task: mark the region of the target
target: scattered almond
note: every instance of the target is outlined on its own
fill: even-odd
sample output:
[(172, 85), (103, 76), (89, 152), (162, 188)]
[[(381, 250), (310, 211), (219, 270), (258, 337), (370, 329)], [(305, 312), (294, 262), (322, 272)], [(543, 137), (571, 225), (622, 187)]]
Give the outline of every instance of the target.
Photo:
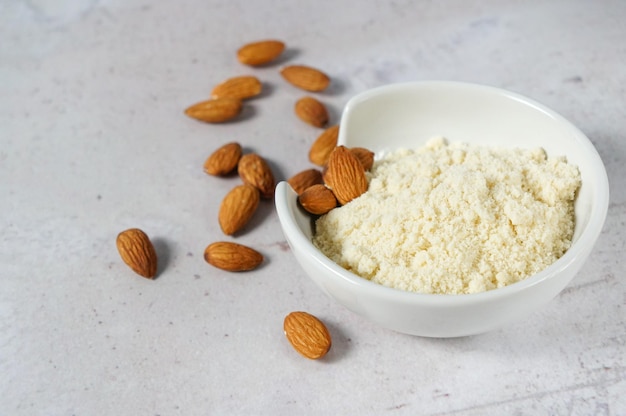
[(317, 184), (323, 184), (322, 172), (317, 169), (308, 169), (298, 173), (287, 180), (287, 181), (294, 191), (299, 195), (306, 189), (311, 186)]
[(223, 176), (228, 174), (235, 170), (242, 154), (242, 148), (240, 144), (236, 142), (231, 142), (222, 146), (213, 152), (206, 160), (204, 164), (204, 171), (208, 174), (216, 176)]
[(368, 185), (363, 166), (357, 157), (348, 149), (344, 146), (340, 145), (335, 148), (329, 157), (328, 166), (328, 172), (332, 179), (332, 190), (340, 204), (344, 205), (359, 196), (367, 190)]
[(337, 199), (331, 190), (324, 185), (320, 184), (316, 184), (311, 186), (302, 192), (298, 197), (298, 201), (303, 208), (308, 212), (315, 215), (324, 215), (337, 206)]
[(213, 266), (224, 270), (236, 272), (253, 270), (261, 264), (264, 259), (262, 254), (251, 248), (240, 244), (229, 242), (215, 242), (206, 247), (204, 254), (205, 261)]
[(263, 40), (249, 43), (241, 47), (237, 52), (237, 58), (241, 63), (252, 66), (259, 66), (264, 65), (274, 60), (279, 56), (280, 56), (285, 48), (285, 44), (281, 41), (277, 40)]
[(142, 230), (135, 228), (130, 228), (118, 234), (116, 241), (117, 248), (122, 259), (134, 272), (146, 278), (152, 279), (155, 277), (157, 269), (157, 256), (153, 245), (148, 236)]
[(221, 203), (218, 216), (218, 221), (223, 232), (227, 235), (231, 235), (242, 229), (250, 220), (258, 207), (260, 198), (258, 189), (251, 185), (243, 184), (232, 189), (224, 198)]
[(313, 143), (309, 151), (309, 160), (313, 163), (319, 166), (325, 166), (332, 151), (337, 145), (339, 130), (339, 125), (334, 125), (329, 127), (322, 132)]
[(211, 98), (215, 99), (224, 98), (233, 98), (241, 100), (251, 98), (260, 94), (262, 90), (262, 84), (259, 79), (253, 76), (238, 76), (226, 80), (215, 86), (211, 93)]
[(271, 168), (263, 158), (257, 154), (253, 153), (249, 153), (242, 156), (239, 161), (238, 166), (238, 172), (243, 182), (256, 187), (260, 192), (262, 198), (269, 199), (274, 196), (275, 180)]
[(228, 121), (239, 115), (243, 106), (241, 100), (229, 97), (227, 98), (213, 99), (197, 103), (189, 107), (185, 110), (185, 114), (195, 119), (210, 123), (220, 123)]
[(328, 112), (325, 105), (313, 97), (307, 96), (298, 100), (295, 105), (295, 113), (303, 121), (316, 127), (323, 127), (328, 123), (329, 117)]
[(365, 171), (369, 171), (373, 165), (374, 159), (374, 153), (368, 149), (360, 147), (349, 148), (350, 150), (359, 160), (363, 166)]
[(315, 68), (302, 65), (292, 65), (283, 68), (280, 72), (284, 79), (293, 85), (304, 90), (314, 92), (319, 92), (325, 90), (328, 86), (330, 82), (330, 78), (323, 72)]
[(292, 312), (285, 317), (284, 322), (284, 332), (287, 339), (296, 351), (305, 357), (311, 359), (317, 359), (322, 357), (330, 350), (332, 342), (330, 334), (323, 322), (314, 316), (306, 312)]

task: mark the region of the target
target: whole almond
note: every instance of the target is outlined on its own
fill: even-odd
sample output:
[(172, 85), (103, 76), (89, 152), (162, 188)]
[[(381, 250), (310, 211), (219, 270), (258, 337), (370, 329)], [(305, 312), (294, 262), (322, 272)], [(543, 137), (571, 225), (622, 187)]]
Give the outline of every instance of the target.
[(325, 166), (332, 151), (337, 145), (339, 130), (339, 125), (334, 125), (324, 130), (316, 139), (313, 143), (309, 151), (309, 160), (313, 163), (319, 166)]
[(344, 205), (364, 193), (367, 189), (368, 185), (363, 166), (357, 157), (348, 149), (344, 146), (340, 145), (335, 148), (329, 157), (328, 166), (328, 172), (332, 179), (332, 190), (340, 204)]
[(234, 98), (220, 98), (199, 102), (189, 107), (185, 110), (185, 114), (195, 119), (210, 123), (222, 123), (233, 119), (240, 114), (243, 106), (241, 100)]
[(317, 169), (308, 169), (298, 173), (287, 180), (289, 184), (299, 196), (304, 190), (313, 185), (323, 183), (322, 173)]
[(373, 165), (374, 159), (374, 153), (368, 149), (360, 147), (354, 147), (349, 149), (359, 160), (363, 166), (365, 171), (369, 171)]
[(236, 142), (231, 142), (222, 146), (213, 152), (206, 160), (204, 164), (204, 171), (208, 174), (216, 176), (223, 176), (228, 174), (235, 170), (242, 154), (242, 148), (240, 144)]
[(328, 86), (330, 82), (330, 78), (323, 72), (315, 68), (302, 65), (292, 65), (283, 68), (280, 72), (284, 79), (293, 85), (306, 91), (317, 92), (325, 90)]
[(281, 41), (277, 40), (263, 40), (249, 43), (241, 47), (237, 52), (237, 58), (241, 63), (252, 66), (260, 66), (271, 62), (280, 56), (285, 48), (285, 44)]
[(260, 191), (262, 198), (269, 199), (274, 196), (275, 180), (271, 168), (263, 158), (257, 154), (253, 153), (249, 153), (242, 156), (239, 161), (238, 166), (238, 173), (244, 183), (254, 186)]
[(329, 117), (328, 112), (325, 105), (314, 97), (307, 96), (298, 100), (295, 105), (295, 113), (303, 121), (316, 127), (323, 127), (328, 123)]
[(135, 228), (130, 228), (118, 234), (116, 241), (117, 248), (122, 259), (134, 272), (146, 278), (153, 279), (157, 271), (157, 256), (153, 245), (148, 236), (142, 230)]
[(337, 199), (331, 190), (324, 185), (320, 184), (316, 184), (311, 186), (302, 192), (298, 197), (298, 201), (303, 208), (308, 212), (315, 215), (324, 215), (337, 206)]
[(260, 94), (262, 90), (262, 84), (259, 79), (254, 76), (238, 76), (226, 80), (215, 86), (211, 93), (211, 98), (215, 99), (224, 98), (233, 98), (241, 100), (251, 98)]
[(218, 216), (218, 221), (223, 232), (227, 235), (232, 235), (243, 228), (250, 220), (258, 207), (260, 198), (258, 189), (253, 186), (247, 184), (243, 184), (233, 188), (224, 198), (221, 203)]
[(330, 334), (323, 322), (314, 316), (306, 312), (296, 311), (287, 315), (284, 320), (284, 332), (287, 339), (296, 351), (305, 357), (311, 359), (317, 359), (322, 357), (330, 350), (332, 342)]
[(224, 270), (236, 272), (253, 270), (261, 264), (264, 259), (262, 254), (255, 250), (247, 246), (230, 242), (216, 242), (207, 246), (204, 252), (204, 257), (205, 261), (213, 266)]

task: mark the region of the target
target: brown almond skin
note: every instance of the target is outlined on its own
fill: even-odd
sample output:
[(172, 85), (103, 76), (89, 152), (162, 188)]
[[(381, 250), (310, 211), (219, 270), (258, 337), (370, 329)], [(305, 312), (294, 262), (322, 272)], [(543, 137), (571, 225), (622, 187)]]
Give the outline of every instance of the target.
[(337, 206), (337, 199), (331, 190), (324, 185), (320, 184), (316, 184), (308, 188), (301, 193), (298, 198), (298, 201), (303, 208), (308, 212), (315, 215), (324, 215)]
[(329, 172), (328, 168), (328, 164), (323, 168), (322, 173), (323, 180), (325, 185), (332, 190), (334, 186), (333, 185), (332, 172)]
[(373, 165), (374, 161), (374, 153), (368, 149), (360, 147), (349, 148), (350, 150), (359, 160), (363, 166), (365, 171), (369, 171)]
[(281, 55), (285, 48), (285, 44), (281, 41), (277, 40), (263, 40), (261, 41), (251, 42), (238, 49), (237, 54), (237, 59), (243, 64), (251, 66), (260, 66), (265, 65), (273, 61)]
[(238, 173), (243, 182), (257, 188), (260, 192), (263, 199), (270, 199), (274, 196), (275, 184), (275, 179), (270, 167), (262, 157), (254, 153), (250, 153), (242, 156), (239, 161), (238, 166)]
[(318, 359), (327, 354), (331, 347), (332, 341), (329, 331), (322, 321), (307, 312), (297, 311), (289, 314), (285, 317), (283, 327), (285, 335), (287, 339), (295, 350), (303, 356), (310, 359)]
[(303, 121), (316, 127), (323, 127), (329, 122), (329, 116), (325, 105), (314, 97), (306, 96), (297, 101), (294, 109), (297, 116)]
[(224, 176), (229, 174), (236, 169), (242, 154), (242, 146), (236, 142), (231, 142), (222, 146), (213, 152), (206, 160), (203, 167), (206, 174), (216, 176)]
[(280, 72), (284, 79), (293, 85), (304, 90), (312, 92), (319, 92), (324, 90), (330, 85), (330, 78), (323, 72), (313, 67), (301, 65), (291, 65), (283, 68)]
[(192, 118), (209, 123), (222, 123), (232, 120), (240, 114), (243, 106), (241, 100), (234, 98), (220, 98), (200, 102), (188, 107), (185, 111), (186, 115)]
[(204, 252), (204, 257), (205, 261), (213, 266), (223, 270), (235, 272), (249, 271), (255, 269), (263, 262), (264, 258), (262, 254), (255, 250), (247, 246), (230, 242), (216, 242), (207, 246)]
[(260, 198), (258, 189), (253, 186), (247, 184), (243, 184), (233, 188), (224, 198), (221, 203), (218, 216), (218, 221), (223, 232), (227, 235), (232, 235), (239, 231), (249, 222), (256, 210), (259, 204)]
[(157, 268), (157, 256), (153, 245), (148, 236), (141, 230), (137, 228), (131, 228), (119, 233), (116, 240), (117, 248), (122, 259), (134, 272), (145, 278), (152, 279), (156, 276)]
[(226, 80), (215, 86), (211, 93), (211, 99), (228, 98), (233, 98), (243, 100), (254, 97), (260, 94), (262, 90), (262, 84), (260, 80), (254, 76), (238, 76)]
[(314, 164), (320, 166), (325, 166), (331, 153), (337, 144), (339, 132), (339, 125), (333, 125), (324, 130), (316, 139), (311, 146), (309, 153), (309, 160)]
[(300, 172), (288, 179), (287, 181), (294, 191), (299, 195), (306, 189), (311, 186), (317, 184), (323, 184), (323, 180), (321, 171), (317, 169), (308, 169)]
[(329, 157), (328, 166), (328, 173), (332, 179), (332, 190), (340, 204), (344, 205), (356, 198), (367, 190), (368, 185), (363, 166), (359, 160), (347, 147), (339, 145), (335, 148)]

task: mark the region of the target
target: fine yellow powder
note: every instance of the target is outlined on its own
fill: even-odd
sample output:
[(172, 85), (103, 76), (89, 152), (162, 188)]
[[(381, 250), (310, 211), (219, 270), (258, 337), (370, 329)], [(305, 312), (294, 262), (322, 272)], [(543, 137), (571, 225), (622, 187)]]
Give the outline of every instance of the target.
[(461, 143), (448, 144), (443, 138), (435, 138), (418, 150), (397, 150), (377, 161), (368, 175), (369, 187), (367, 192), (342, 207), (334, 209), (317, 220), (313, 243), (336, 263), (362, 277), (383, 285), (407, 291), (438, 294), (463, 294), (480, 292), (502, 287), (520, 281), (552, 264), (569, 248), (574, 228), (574, 199), (580, 184), (579, 170), (561, 157), (548, 157), (543, 149), (524, 150), (483, 147)]

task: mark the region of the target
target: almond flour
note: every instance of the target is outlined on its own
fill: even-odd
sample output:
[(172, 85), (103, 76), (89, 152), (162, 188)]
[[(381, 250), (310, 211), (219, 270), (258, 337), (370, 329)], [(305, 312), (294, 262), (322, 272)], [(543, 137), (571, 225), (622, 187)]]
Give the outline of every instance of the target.
[(413, 292), (437, 294), (467, 294), (495, 289), (520, 281), (552, 264), (569, 248), (574, 228), (574, 199), (581, 182), (579, 170), (561, 157), (548, 157), (543, 149), (524, 150), (483, 147), (461, 143), (448, 144), (445, 139), (435, 138), (418, 150), (397, 150), (376, 161), (368, 176), (369, 190), (345, 205), (331, 211), (317, 220), (313, 243), (336, 263), (362, 277), (386, 286)]

